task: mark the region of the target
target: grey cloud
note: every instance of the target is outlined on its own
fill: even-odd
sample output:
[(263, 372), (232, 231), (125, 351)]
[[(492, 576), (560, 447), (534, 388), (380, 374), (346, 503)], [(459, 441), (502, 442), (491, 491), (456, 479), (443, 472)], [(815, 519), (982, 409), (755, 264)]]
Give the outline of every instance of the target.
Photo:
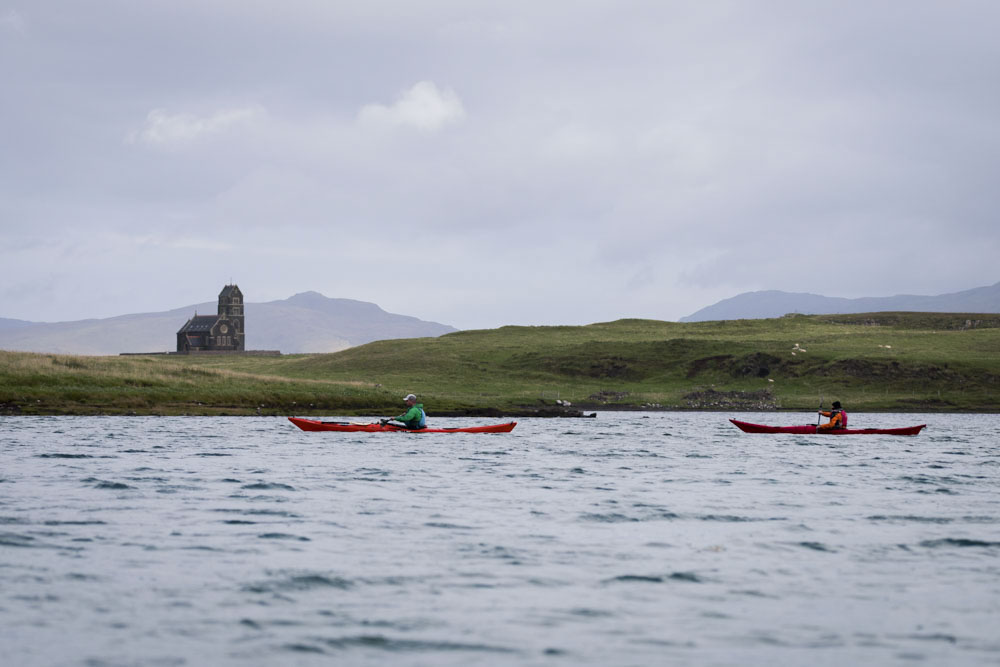
[[(73, 299), (4, 292), (0, 317), (52, 319), (59, 314), (112, 315), (135, 310), (131, 285), (142, 283), (164, 306), (204, 300), (204, 283), (242, 275), (240, 286), (277, 299), (308, 288), (407, 312), (406, 277), (416, 277), (429, 310), (413, 314), (465, 327), (520, 323), (585, 322), (626, 316), (679, 317), (735, 292), (771, 288), (846, 296), (949, 291), (995, 282), (998, 139), (1000, 52), (991, 33), (1000, 13), (993, 3), (880, 2), (858, 7), (837, 2), (765, 2), (339, 3), (299, 0), (281, 4), (220, 0), (168, 2), (157, 0), (124, 10), (118, 2), (22, 4), (0, 15), (0, 58), (14, 63), (0, 106), (0, 232), (17, 243), (0, 248), (5, 283), (16, 266), (25, 283), (43, 279), (28, 245), (42, 241), (67, 260), (58, 280), (74, 280)], [(200, 266), (225, 274), (177, 277), (178, 269)]]

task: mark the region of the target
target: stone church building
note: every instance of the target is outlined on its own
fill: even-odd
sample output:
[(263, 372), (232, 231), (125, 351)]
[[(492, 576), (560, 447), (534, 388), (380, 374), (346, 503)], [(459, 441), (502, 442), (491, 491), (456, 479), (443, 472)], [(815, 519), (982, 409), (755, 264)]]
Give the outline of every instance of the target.
[(177, 332), (177, 353), (204, 352), (232, 352), (245, 350), (244, 307), (243, 295), (237, 285), (225, 285), (218, 298), (218, 314), (200, 316), (196, 314)]

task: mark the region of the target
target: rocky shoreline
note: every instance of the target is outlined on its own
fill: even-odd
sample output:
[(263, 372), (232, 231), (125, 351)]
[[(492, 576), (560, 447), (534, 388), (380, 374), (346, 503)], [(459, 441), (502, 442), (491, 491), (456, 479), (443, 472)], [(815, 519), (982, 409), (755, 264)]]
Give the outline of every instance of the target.
[[(784, 407), (769, 389), (753, 391), (720, 391), (710, 388), (684, 394), (682, 404), (663, 405), (656, 403), (631, 404), (619, 402), (627, 397), (627, 392), (615, 393), (603, 392), (577, 404), (562, 400), (540, 400), (535, 404), (523, 404), (506, 408), (488, 407), (430, 410), (429, 417), (516, 418), (597, 418), (597, 412), (801, 412), (809, 410)], [(361, 411), (356, 408), (347, 413), (332, 409), (295, 409), (296, 406), (272, 406), (262, 410), (258, 407), (243, 410), (236, 406), (212, 410), (201, 405), (197, 412), (165, 413), (180, 416), (249, 416), (270, 417), (294, 415), (308, 417), (335, 414), (373, 415), (384, 411), (377, 408)], [(0, 416), (164, 416), (164, 412), (127, 410), (121, 411), (102, 409), (80, 411), (78, 405), (72, 411), (25, 410), (15, 402), (0, 403)], [(954, 405), (930, 400), (913, 400), (905, 409), (895, 408), (893, 412), (932, 413), (982, 413), (991, 411), (956, 409)], [(871, 410), (856, 409), (852, 412), (874, 412)]]

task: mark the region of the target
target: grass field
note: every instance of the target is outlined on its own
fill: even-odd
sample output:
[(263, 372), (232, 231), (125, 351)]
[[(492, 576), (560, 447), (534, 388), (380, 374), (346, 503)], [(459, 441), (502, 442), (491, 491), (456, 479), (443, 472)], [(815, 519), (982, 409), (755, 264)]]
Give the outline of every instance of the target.
[(459, 332), (436, 338), (381, 341), (335, 353), (273, 357), (231, 356), (90, 357), (0, 352), (0, 412), (27, 414), (391, 414), (402, 411), (401, 396), (415, 391), (432, 414), (495, 410), (512, 414), (567, 400), (582, 408), (767, 409), (814, 411), (821, 401), (841, 400), (848, 409), (870, 411), (999, 411), (1000, 400), (1000, 316), (968, 314), (878, 313), (858, 315), (790, 316), (776, 319), (686, 323), (628, 320), (582, 326), (518, 327)]

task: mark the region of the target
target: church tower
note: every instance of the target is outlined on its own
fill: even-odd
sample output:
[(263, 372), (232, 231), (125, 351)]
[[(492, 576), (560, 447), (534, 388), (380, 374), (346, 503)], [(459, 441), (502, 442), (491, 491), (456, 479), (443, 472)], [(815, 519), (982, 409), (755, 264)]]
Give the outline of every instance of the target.
[(220, 347), (241, 351), (245, 350), (245, 321), (243, 295), (238, 286), (233, 284), (225, 286), (219, 295), (218, 306), (218, 331), (214, 332), (218, 335), (223, 336)]

